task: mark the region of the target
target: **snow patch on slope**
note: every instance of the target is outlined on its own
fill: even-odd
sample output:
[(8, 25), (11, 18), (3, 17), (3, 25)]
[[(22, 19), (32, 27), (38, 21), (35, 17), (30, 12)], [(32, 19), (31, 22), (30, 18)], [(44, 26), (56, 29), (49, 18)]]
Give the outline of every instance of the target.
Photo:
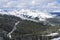
[(56, 38), (50, 40), (60, 40), (60, 37)]

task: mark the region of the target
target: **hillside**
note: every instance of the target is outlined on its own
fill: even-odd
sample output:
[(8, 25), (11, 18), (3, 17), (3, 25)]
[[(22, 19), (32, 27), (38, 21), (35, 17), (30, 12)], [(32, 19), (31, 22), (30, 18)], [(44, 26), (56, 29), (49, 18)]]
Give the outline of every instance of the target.
[[(12, 35), (12, 39), (17, 40), (16, 38), (18, 38), (19, 39), (22, 35), (25, 35), (26, 36), (26, 35), (44, 35), (52, 32), (56, 32), (60, 28), (59, 26), (56, 27), (56, 26), (55, 27), (48, 24), (47, 25), (43, 25), (43, 22), (33, 22), (33, 21), (23, 20), (19, 18), (11, 15), (9, 17), (8, 15), (0, 15), (0, 28), (1, 30), (0, 30), (0, 34), (3, 34), (1, 35), (3, 38), (7, 39), (8, 37), (5, 36), (14, 28), (14, 26), (17, 21), (20, 21), (20, 23), (17, 25), (17, 29), (11, 34)], [(55, 29), (54, 28), (55, 28)], [(54, 30), (53, 29), (54, 29)]]

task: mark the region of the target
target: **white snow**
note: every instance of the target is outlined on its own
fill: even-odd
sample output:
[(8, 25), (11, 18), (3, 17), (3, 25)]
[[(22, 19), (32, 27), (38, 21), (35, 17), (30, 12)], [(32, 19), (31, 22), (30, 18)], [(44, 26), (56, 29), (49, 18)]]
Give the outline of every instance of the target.
[(56, 38), (50, 40), (60, 40), (60, 37)]
[(12, 38), (11, 34), (17, 29), (16, 27), (20, 22), (21, 21), (17, 21), (15, 24), (13, 30), (12, 28), (12, 32), (11, 30), (7, 35), (8, 38), (9, 36), (10, 40)]
[(60, 34), (58, 33), (53, 33), (46, 35), (47, 36), (55, 36)]
[[(11, 12), (0, 12), (0, 14), (13, 15), (21, 18), (27, 20), (34, 20), (34, 18), (38, 17), (40, 21), (45, 21), (47, 17), (48, 18), (54, 18), (56, 16), (49, 14), (51, 13), (45, 12), (46, 13), (42, 12), (33, 11), (26, 9), (22, 9), (18, 11), (15, 10)], [(31, 18), (24, 17), (23, 15), (30, 17), (31, 15)], [(36, 21), (38, 21), (37, 19)]]
[(22, 9), (21, 12), (22, 14), (26, 13), (24, 14), (35, 17), (39, 16), (43, 18), (52, 18), (54, 16), (52, 15), (51, 14), (46, 12), (47, 13), (41, 12), (34, 12), (30, 10), (26, 10)]

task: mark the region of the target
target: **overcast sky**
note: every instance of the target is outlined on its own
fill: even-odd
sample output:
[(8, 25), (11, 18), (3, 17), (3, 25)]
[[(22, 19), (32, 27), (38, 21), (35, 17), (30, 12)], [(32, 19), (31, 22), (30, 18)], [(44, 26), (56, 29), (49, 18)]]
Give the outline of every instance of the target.
[(50, 11), (60, 11), (60, 0), (0, 0), (0, 8), (6, 8), (4, 7), (9, 8), (15, 8), (26, 9), (39, 10), (44, 11), (42, 10), (47, 11), (45, 10)]

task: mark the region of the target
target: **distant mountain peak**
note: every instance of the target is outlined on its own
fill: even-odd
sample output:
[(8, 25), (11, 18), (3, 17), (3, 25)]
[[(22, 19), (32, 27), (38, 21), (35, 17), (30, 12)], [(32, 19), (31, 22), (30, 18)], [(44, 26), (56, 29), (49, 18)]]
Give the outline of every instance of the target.
[(36, 21), (45, 21), (47, 17), (48, 18), (53, 18), (57, 15), (53, 15), (47, 12), (44, 12), (34, 11), (27, 9), (22, 9), (18, 11), (16, 10), (8, 12), (1, 11), (0, 14), (13, 15), (20, 18), (24, 20), (30, 20), (33, 21), (31, 20)]

